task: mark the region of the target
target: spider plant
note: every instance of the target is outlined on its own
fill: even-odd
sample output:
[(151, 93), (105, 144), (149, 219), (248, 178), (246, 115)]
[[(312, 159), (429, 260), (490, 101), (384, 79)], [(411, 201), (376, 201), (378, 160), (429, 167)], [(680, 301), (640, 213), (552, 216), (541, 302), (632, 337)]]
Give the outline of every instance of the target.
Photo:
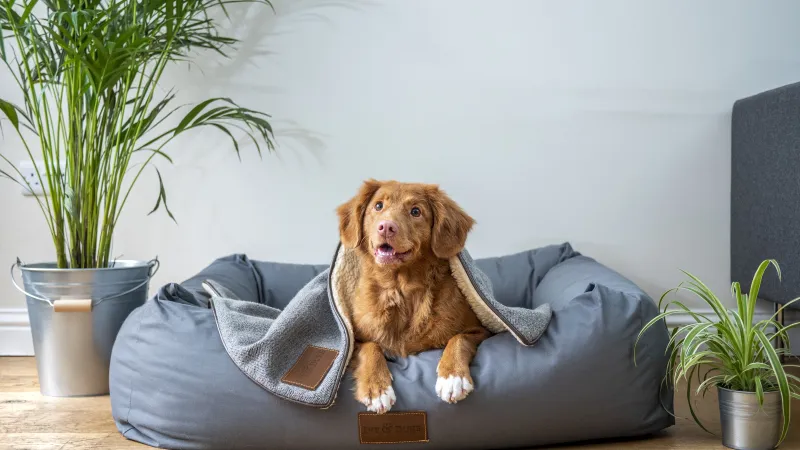
[[(753, 277), (749, 293), (743, 293), (739, 282), (732, 282), (731, 293), (736, 303), (736, 309), (728, 309), (720, 299), (697, 277), (687, 272), (682, 271), (689, 279), (664, 293), (659, 301), (660, 314), (648, 322), (640, 332), (639, 338), (652, 326), (672, 314), (688, 314), (695, 322), (672, 329), (668, 350), (670, 354), (665, 381), (673, 386), (681, 379), (687, 381), (687, 397), (693, 419), (703, 430), (708, 431), (696, 414), (690, 399), (691, 393), (704, 394), (710, 387), (717, 386), (732, 390), (756, 393), (759, 404), (763, 406), (765, 392), (776, 391), (780, 393), (783, 412), (783, 422), (779, 444), (787, 436), (791, 415), (791, 398), (800, 398), (800, 379), (786, 372), (781, 360), (781, 354), (790, 354), (787, 331), (799, 323), (783, 326), (774, 319), (785, 308), (799, 299), (792, 300), (784, 305), (771, 317), (754, 323), (755, 309), (763, 276), (770, 266), (774, 267), (780, 280), (781, 274), (779, 264), (774, 260), (765, 260), (759, 266)], [(693, 312), (684, 304), (676, 299), (665, 303), (666, 296), (679, 291), (687, 291), (700, 299), (711, 308), (713, 314), (704, 315)], [(775, 349), (770, 342), (779, 337), (787, 344), (786, 348)]]
[[(210, 51), (226, 56), (237, 40), (220, 34), (216, 17), (226, 12), (227, 4), (254, 3), (271, 6), (267, 0), (0, 0), (0, 57), (23, 97), (20, 105), (0, 98), (0, 111), (20, 139), (31, 161), (42, 160), (43, 168), (36, 166), (36, 176), (48, 195), (35, 195), (53, 240), (58, 267), (93, 268), (108, 266), (115, 227), (136, 183), (146, 168), (154, 167), (160, 184), (153, 212), (162, 206), (173, 220), (160, 171), (152, 164), (157, 157), (172, 164), (168, 145), (183, 134), (200, 129), (216, 130), (231, 140), (230, 148), (239, 153), (241, 138), (253, 142), (260, 156), (263, 148), (274, 151), (272, 129), (267, 114), (243, 107), (228, 98), (210, 98), (195, 105), (175, 105), (175, 93), (158, 86), (166, 67), (181, 62), (190, 62), (195, 50)], [(32, 188), (9, 158), (0, 152), (0, 162), (9, 166), (5, 171), (0, 164), (0, 175), (20, 184), (32, 192)]]

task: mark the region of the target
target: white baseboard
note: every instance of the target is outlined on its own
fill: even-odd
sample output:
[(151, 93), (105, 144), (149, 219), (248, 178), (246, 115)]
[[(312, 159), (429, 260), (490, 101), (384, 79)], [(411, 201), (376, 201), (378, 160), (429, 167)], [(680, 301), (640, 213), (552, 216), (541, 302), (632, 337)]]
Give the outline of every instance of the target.
[[(0, 356), (33, 356), (34, 352), (27, 310), (24, 308), (12, 308), (0, 309)], [(682, 313), (667, 317), (666, 321), (669, 328), (686, 325), (695, 322), (689, 313)], [(755, 321), (759, 321), (770, 317), (772, 313), (760, 311), (756, 311)], [(713, 316), (713, 312), (709, 310), (694, 309), (695, 313)]]
[[(678, 326), (682, 326), (694, 323), (697, 321), (688, 313), (683, 312), (681, 313), (672, 315), (667, 317), (666, 321), (668, 328), (673, 328)], [(756, 310), (753, 318), (754, 322), (759, 322), (759, 321), (771, 318), (772, 314), (771, 312), (760, 311)], [(706, 309), (692, 308), (692, 312), (705, 316), (711, 319), (716, 315), (710, 308)]]
[(34, 354), (32, 339), (27, 310), (24, 308), (8, 308), (4, 309), (0, 309), (0, 356), (33, 356)]

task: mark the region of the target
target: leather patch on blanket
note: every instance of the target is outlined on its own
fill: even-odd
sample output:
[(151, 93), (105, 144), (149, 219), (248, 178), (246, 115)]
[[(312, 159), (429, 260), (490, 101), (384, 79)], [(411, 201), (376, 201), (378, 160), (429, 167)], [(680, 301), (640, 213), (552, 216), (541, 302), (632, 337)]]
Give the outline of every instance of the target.
[(282, 382), (302, 387), (313, 391), (317, 388), (332, 365), (339, 353), (337, 350), (308, 345), (295, 363), (281, 380)]
[(425, 411), (415, 411), (413, 412), (391, 412), (380, 414), (363, 412), (358, 414), (359, 438), (361, 444), (382, 444), (428, 442), (427, 415)]

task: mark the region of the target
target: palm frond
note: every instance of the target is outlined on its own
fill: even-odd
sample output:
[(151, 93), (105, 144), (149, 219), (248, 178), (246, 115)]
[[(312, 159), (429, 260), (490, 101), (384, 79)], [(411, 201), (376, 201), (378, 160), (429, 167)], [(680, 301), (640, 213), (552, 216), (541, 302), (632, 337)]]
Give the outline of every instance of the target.
[[(36, 172), (41, 181), (47, 180), (48, 196), (37, 198), (50, 228), (59, 267), (93, 268), (109, 264), (113, 233), (122, 211), (144, 168), (151, 166), (156, 155), (172, 162), (170, 143), (175, 136), (205, 127), (221, 132), (230, 142), (229, 148), (240, 157), (242, 138), (253, 143), (260, 157), (263, 149), (274, 151), (274, 137), (269, 114), (247, 108), (227, 98), (211, 98), (192, 108), (175, 128), (165, 127), (166, 119), (184, 107), (175, 105), (173, 92), (161, 97), (160, 78), (170, 64), (192, 60), (197, 51), (210, 51), (226, 56), (236, 49), (237, 39), (222, 33), (214, 11), (225, 11), (232, 3), (253, 3), (272, 7), (266, 0), (0, 0), (0, 59), (20, 89), (23, 100), (19, 106), (0, 99), (0, 116), (19, 136), (32, 160), (43, 159), (42, 173)], [(168, 205), (163, 174), (157, 168), (159, 195), (153, 212), (163, 207), (171, 219), (176, 220)], [(129, 170), (135, 153), (147, 155), (138, 170)], [(9, 170), (2, 170), (0, 176), (13, 179)], [(41, 149), (41, 157), (34, 157), (34, 149)]]

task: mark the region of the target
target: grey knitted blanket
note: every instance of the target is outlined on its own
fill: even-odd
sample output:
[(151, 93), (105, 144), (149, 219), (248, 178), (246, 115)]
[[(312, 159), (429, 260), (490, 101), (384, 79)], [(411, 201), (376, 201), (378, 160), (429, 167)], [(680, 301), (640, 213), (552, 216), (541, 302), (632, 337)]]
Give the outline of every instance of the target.
[[(327, 408), (334, 403), (339, 385), (354, 350), (354, 335), (350, 317), (350, 301), (359, 276), (358, 256), (339, 244), (329, 268), (305, 285), (282, 311), (269, 306), (236, 298), (224, 287), (212, 280), (207, 280), (204, 286), (211, 296), (211, 305), (222, 342), (229, 356), (244, 374), (266, 390), (282, 398), (312, 407)], [(510, 332), (522, 346), (533, 346), (549, 325), (552, 310), (547, 304), (531, 309), (505, 306), (494, 299), (489, 278), (477, 268), (467, 251), (463, 251), (450, 260), (451, 272), (471, 306), (485, 327), (493, 333)]]

